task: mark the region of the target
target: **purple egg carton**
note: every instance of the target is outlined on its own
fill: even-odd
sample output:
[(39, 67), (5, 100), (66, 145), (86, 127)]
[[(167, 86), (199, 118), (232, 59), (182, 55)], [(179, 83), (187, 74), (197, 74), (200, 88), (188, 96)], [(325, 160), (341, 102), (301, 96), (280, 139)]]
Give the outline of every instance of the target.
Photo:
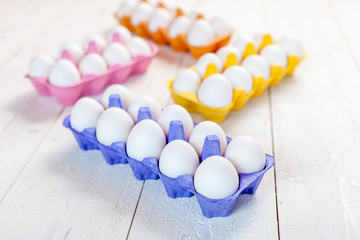
[[(139, 180), (155, 180), (160, 178), (163, 184), (168, 196), (172, 198), (185, 197), (189, 198), (195, 195), (199, 203), (203, 215), (208, 218), (217, 217), (225, 217), (229, 215), (236, 201), (240, 194), (254, 194), (258, 187), (265, 173), (274, 165), (274, 157), (266, 154), (266, 164), (263, 170), (254, 173), (246, 174), (239, 174), (239, 188), (232, 196), (222, 199), (209, 199), (197, 193), (194, 187), (193, 176), (189, 175), (183, 175), (176, 178), (170, 178), (161, 173), (158, 167), (158, 160), (152, 156), (139, 161), (133, 159), (127, 156), (126, 151), (126, 146), (124, 142), (118, 142), (114, 143), (110, 146), (105, 146), (97, 141), (95, 128), (90, 128), (86, 129), (80, 133), (73, 129), (70, 124), (70, 114), (64, 120), (63, 125), (71, 130), (75, 137), (81, 149), (85, 150), (100, 150), (108, 164), (124, 164), (129, 163), (135, 177)], [(215, 135), (210, 135), (206, 137), (200, 159), (201, 162), (214, 155), (222, 156), (219, 138)], [(171, 121), (167, 138), (167, 143), (177, 139), (186, 141), (184, 129), (181, 121)], [(137, 123), (144, 119), (151, 119), (151, 113), (149, 107), (143, 107), (139, 109)], [(109, 107), (122, 107), (121, 101), (119, 95), (110, 95)], [(227, 138), (228, 144), (232, 138)]]

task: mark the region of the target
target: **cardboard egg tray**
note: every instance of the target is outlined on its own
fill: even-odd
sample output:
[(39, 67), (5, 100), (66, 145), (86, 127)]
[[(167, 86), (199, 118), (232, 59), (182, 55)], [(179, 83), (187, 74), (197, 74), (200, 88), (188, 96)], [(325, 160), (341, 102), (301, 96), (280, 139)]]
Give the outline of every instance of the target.
[[(187, 41), (186, 34), (180, 34), (175, 38), (170, 38), (167, 28), (160, 28), (156, 33), (151, 33), (148, 29), (148, 25), (147, 21), (144, 21), (139, 24), (139, 26), (133, 26), (131, 23), (131, 16), (126, 14), (123, 18), (119, 18), (116, 13), (114, 15), (120, 24), (124, 26), (130, 30), (137, 33), (140, 37), (152, 39), (156, 44), (163, 45), (169, 44), (176, 51), (184, 52), (189, 51), (193, 57), (198, 58), (204, 54), (210, 52), (216, 52), (220, 48), (225, 45), (229, 42), (233, 32), (230, 34), (224, 35), (220, 35), (216, 36), (212, 43), (205, 46), (198, 47), (190, 45)], [(183, 16), (184, 14), (182, 10), (179, 7), (176, 11), (175, 18), (179, 16)], [(157, 7), (162, 8), (166, 8), (162, 3), (158, 3)], [(198, 14), (197, 19), (204, 19), (204, 15)]]
[[(194, 194), (199, 203), (203, 215), (208, 218), (217, 217), (225, 217), (229, 215), (236, 201), (240, 194), (254, 194), (258, 187), (264, 175), (274, 164), (274, 157), (266, 154), (266, 164), (264, 169), (258, 172), (247, 174), (239, 174), (240, 183), (239, 188), (232, 196), (222, 199), (209, 199), (197, 193), (194, 187), (193, 177), (190, 175), (183, 175), (176, 178), (170, 178), (164, 175), (159, 171), (157, 158), (152, 157), (146, 158), (141, 161), (135, 160), (127, 156), (126, 149), (126, 144), (123, 142), (116, 142), (107, 147), (97, 141), (95, 128), (88, 128), (81, 132), (78, 132), (71, 127), (70, 122), (70, 114), (63, 120), (63, 125), (67, 128), (71, 130), (79, 146), (83, 150), (100, 150), (108, 164), (124, 164), (129, 163), (134, 175), (138, 180), (161, 179), (168, 196), (172, 198), (185, 197), (192, 197)], [(210, 135), (206, 137), (200, 160), (202, 161), (211, 156), (216, 155), (221, 156), (221, 150), (219, 138), (215, 135)], [(184, 129), (181, 121), (171, 121), (167, 138), (167, 143), (177, 139), (181, 139), (186, 141)], [(143, 107), (139, 109), (137, 122), (146, 119), (151, 119), (151, 113), (149, 107)], [(119, 95), (110, 95), (109, 107), (122, 107)], [(230, 142), (232, 140), (228, 137), (226, 141)]]
[[(167, 84), (167, 86), (175, 103), (185, 107), (188, 111), (202, 114), (206, 120), (210, 120), (216, 122), (222, 122), (231, 110), (238, 110), (244, 107), (248, 100), (252, 97), (256, 97), (261, 96), (267, 87), (276, 85), (280, 83), (284, 76), (293, 74), (299, 63), (305, 58), (305, 53), (301, 59), (295, 55), (288, 56), (288, 63), (286, 68), (284, 69), (279, 65), (275, 65), (271, 67), (271, 73), (269, 79), (265, 79), (261, 76), (257, 76), (253, 77), (253, 88), (250, 93), (246, 93), (243, 89), (239, 88), (233, 90), (233, 100), (229, 105), (223, 108), (214, 108), (206, 105), (200, 102), (195, 93), (182, 93), (175, 91), (172, 87), (175, 78), (170, 79)], [(257, 53), (254, 43), (248, 43), (243, 54), (243, 59), (249, 56)], [(223, 71), (230, 66), (237, 65), (236, 57), (234, 54), (230, 53), (227, 58), (226, 62), (225, 62)], [(259, 51), (266, 46), (273, 43), (272, 38), (270, 34), (265, 34), (262, 42), (260, 46)], [(211, 63), (208, 66), (203, 80), (210, 75), (217, 73), (217, 69), (215, 65)], [(195, 69), (195, 66), (192, 66), (191, 69)]]
[[(144, 55), (134, 56), (128, 64), (119, 65), (117, 64), (109, 66), (107, 70), (104, 74), (98, 75), (89, 74), (82, 77), (80, 83), (70, 86), (61, 87), (50, 84), (48, 78), (34, 78), (27, 75), (26, 76), (32, 83), (40, 95), (45, 96), (54, 96), (61, 105), (66, 106), (73, 105), (81, 97), (87, 95), (96, 94), (102, 92), (107, 85), (118, 83), (121, 83), (127, 80), (130, 75), (139, 74), (143, 74), (147, 69), (151, 61), (158, 51), (158, 47), (149, 41), (148, 43), (152, 51), (151, 55), (146, 56)], [(90, 42), (89, 47), (86, 54), (93, 53), (101, 54), (95, 42)], [(71, 54), (67, 49), (61, 53), (61, 59), (66, 59), (71, 61), (78, 67)], [(119, 34), (114, 34), (113, 42), (117, 42), (122, 43)]]

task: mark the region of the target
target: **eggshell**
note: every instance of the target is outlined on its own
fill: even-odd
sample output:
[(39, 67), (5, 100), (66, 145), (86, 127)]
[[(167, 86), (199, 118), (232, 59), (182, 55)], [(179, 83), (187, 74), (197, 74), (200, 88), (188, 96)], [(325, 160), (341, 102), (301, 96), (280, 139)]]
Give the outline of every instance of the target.
[(181, 121), (183, 125), (186, 138), (188, 139), (193, 129), (193, 121), (190, 115), (187, 110), (183, 107), (179, 105), (171, 105), (163, 109), (158, 119), (158, 123), (161, 127), (167, 136), (169, 129), (170, 122), (174, 120), (179, 120)]
[(253, 80), (249, 72), (243, 67), (236, 65), (235, 65), (226, 69), (223, 73), (230, 81), (234, 89), (239, 88), (244, 89), (246, 93), (250, 93), (253, 88)]
[(223, 130), (219, 125), (214, 122), (210, 121), (204, 121), (195, 126), (195, 127), (192, 132), (189, 139), (189, 142), (194, 148), (200, 157), (203, 147), (206, 136), (211, 135), (217, 135), (220, 141), (221, 148), (222, 154), (224, 153), (227, 145), (227, 141), (226, 136)]
[(148, 23), (148, 29), (151, 33), (155, 33), (162, 27), (167, 28), (169, 25), (172, 19), (172, 14), (167, 10), (163, 8), (159, 8), (155, 10), (150, 17)]
[(250, 173), (257, 172), (263, 170), (265, 166), (266, 158), (265, 152), (263, 148), (259, 142), (255, 139), (249, 136), (240, 136), (233, 139), (228, 145), (226, 149), (225, 156), (234, 166), (239, 174), (242, 173)]
[(188, 32), (187, 38), (187, 42), (192, 46), (196, 47), (200, 47), (208, 45), (212, 43), (215, 37), (215, 33), (213, 28), (212, 27), (209, 22), (203, 19), (197, 19), (191, 26)]
[(69, 51), (72, 57), (75, 61), (75, 62), (79, 62), (80, 59), (84, 56), (85, 52), (82, 46), (79, 44), (75, 42), (71, 42), (65, 44), (60, 47), (58, 55), (58, 58), (61, 58), (62, 54), (65, 50)]
[(242, 54), (239, 49), (233, 46), (229, 45), (221, 48), (216, 52), (216, 54), (222, 62), (224, 65), (226, 61), (229, 54), (234, 54), (236, 58), (236, 62), (239, 63), (241, 61), (242, 55)]
[(292, 35), (288, 35), (281, 38), (277, 43), (281, 48), (283, 48), (287, 55), (296, 55), (300, 58), (303, 57), (304, 51), (303, 47), (300, 41), (296, 37)]
[(195, 93), (197, 92), (200, 85), (201, 79), (199, 75), (193, 70), (189, 69), (183, 69), (178, 75), (175, 79), (172, 85), (172, 87), (175, 91), (183, 93)]
[(104, 57), (106, 61), (109, 66), (116, 64), (124, 65), (125, 64), (129, 63), (131, 60), (131, 55), (128, 49), (123, 45), (119, 43), (115, 42), (113, 42), (106, 47), (103, 53), (103, 57)]
[(107, 65), (103, 57), (98, 54), (94, 53), (90, 53), (92, 54), (88, 54), (80, 61), (79, 65), (79, 69), (82, 75), (84, 76), (90, 74), (99, 75), (104, 73), (107, 69)]
[(243, 60), (242, 65), (246, 70), (250, 71), (249, 72), (252, 76), (253, 77), (262, 76), (266, 81), (270, 76), (270, 66), (268, 62), (261, 56), (257, 55), (251, 55)]
[(142, 161), (145, 157), (152, 157), (159, 158), (162, 151), (165, 146), (166, 142), (165, 136), (163, 131), (159, 125), (154, 121), (149, 119), (145, 119), (136, 124), (132, 129), (128, 137), (127, 141), (126, 150), (129, 157), (134, 159), (138, 161)]
[(146, 41), (139, 37), (133, 37), (127, 44), (128, 49), (133, 57), (135, 57), (141, 55), (148, 56), (146, 55), (151, 55), (152, 51), (149, 45)]
[(112, 107), (104, 111), (99, 118), (96, 127), (96, 136), (98, 141), (104, 145), (109, 146), (115, 142), (126, 142), (129, 134), (131, 130), (134, 125), (133, 121), (126, 111), (120, 108), (116, 107)]
[(96, 34), (94, 34), (89, 36), (88, 36), (84, 42), (84, 49), (87, 50), (88, 50), (89, 44), (90, 42), (94, 42), (100, 51), (102, 52), (105, 48), (107, 44), (107, 43), (104, 37), (101, 36)]
[(231, 84), (229, 80), (224, 75), (220, 74), (212, 74), (203, 81), (199, 88), (198, 93), (198, 97), (199, 101), (208, 106), (215, 108), (222, 108), (228, 106), (232, 102), (233, 96), (233, 89)]
[(38, 55), (32, 58), (32, 59), (29, 66), (29, 76), (35, 78), (44, 78), (48, 77), (52, 67), (54, 66), (55, 62), (53, 58), (52, 59), (49, 55), (41, 54), (43, 55)]
[(131, 15), (131, 24), (134, 26), (139, 26), (139, 24), (143, 21), (147, 21), (151, 15), (152, 11), (153, 13), (154, 8), (151, 4), (144, 2), (139, 3), (137, 6), (133, 11)]
[(127, 0), (123, 2), (122, 3), (119, 7), (117, 11), (117, 15), (119, 18), (123, 18), (126, 15), (130, 15), (136, 6), (137, 5), (137, 1), (135, 0)]
[(126, 43), (129, 42), (132, 37), (131, 33), (130, 32), (126, 27), (122, 26), (118, 26), (113, 29), (112, 29), (108, 35), (108, 42), (112, 42), (115, 34), (118, 34), (120, 36), (122, 43)]
[(254, 37), (253, 37), (255, 41), (257, 46), (261, 46), (262, 43), (265, 35), (270, 33), (269, 32), (269, 31), (264, 30), (259, 32), (258, 31), (255, 35), (254, 33)]
[(56, 86), (63, 87), (75, 85), (81, 81), (81, 78), (79, 70), (76, 67), (71, 61), (64, 59), (60, 59), (62, 60), (57, 61), (51, 70), (49, 76), (49, 83)]
[(246, 47), (248, 43), (253, 43), (256, 49), (258, 48), (258, 47), (254, 38), (249, 35), (247, 35), (243, 34), (245, 35), (240, 35), (236, 37), (236, 38), (232, 44), (234, 46), (240, 50), (241, 52), (245, 52)]
[(161, 173), (171, 178), (176, 178), (181, 175), (190, 175), (194, 176), (196, 170), (199, 165), (199, 158), (195, 150), (190, 144), (185, 141), (181, 140), (174, 140), (165, 146), (165, 147), (161, 153), (159, 161), (159, 169)]
[(286, 68), (287, 64), (287, 56), (283, 49), (280, 47), (276, 45), (270, 44), (272, 45), (268, 45), (262, 49), (260, 55), (266, 59), (269, 63), (272, 66), (276, 65), (280, 65), (283, 69)]
[(106, 88), (101, 98), (101, 102), (104, 107), (104, 108), (108, 108), (109, 104), (109, 99), (110, 95), (116, 94), (120, 95), (121, 102), (123, 106), (122, 107), (126, 110), (127, 110), (131, 102), (133, 101), (134, 97), (133, 93), (128, 89), (122, 85), (120, 84), (115, 84)]
[(211, 63), (215, 64), (217, 71), (217, 72), (221, 72), (223, 68), (223, 65), (220, 59), (216, 54), (212, 53), (206, 53), (200, 57), (196, 63), (195, 67), (195, 71), (202, 77), (204, 77), (205, 74), (208, 66)]
[(161, 112), (161, 108), (157, 102), (153, 99), (151, 97), (145, 96), (139, 96), (141, 97), (137, 97), (130, 105), (128, 109), (128, 112), (134, 121), (135, 123), (137, 120), (138, 112), (141, 106), (142, 107), (148, 107), (151, 109), (151, 113), (152, 117), (155, 121), (157, 121)]
[(220, 16), (216, 16), (211, 20), (211, 24), (214, 30), (216, 35), (227, 35), (232, 33), (233, 29), (232, 27), (227, 20)]
[(100, 103), (93, 99), (88, 97), (83, 97), (76, 102), (72, 110), (70, 117), (70, 123), (72, 128), (77, 131), (80, 132), (87, 128), (92, 128), (96, 127), (97, 122), (100, 116), (103, 112), (104, 110)]
[(177, 36), (180, 34), (186, 34), (190, 26), (190, 22), (191, 23), (189, 18), (185, 16), (180, 16), (176, 18), (175, 18), (173, 22), (169, 25), (168, 29), (168, 33), (169, 37), (173, 39), (178, 37)]
[(228, 160), (223, 157), (219, 156), (211, 156), (201, 163), (197, 169), (195, 173), (194, 180), (194, 186), (196, 191), (200, 194), (210, 199), (221, 199), (232, 196), (239, 188), (239, 178), (235, 168)]

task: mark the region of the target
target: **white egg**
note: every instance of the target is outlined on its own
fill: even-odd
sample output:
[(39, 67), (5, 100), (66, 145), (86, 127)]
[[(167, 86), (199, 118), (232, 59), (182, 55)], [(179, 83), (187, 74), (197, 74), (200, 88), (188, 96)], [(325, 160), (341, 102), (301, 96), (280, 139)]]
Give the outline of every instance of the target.
[(122, 18), (126, 15), (130, 15), (136, 6), (137, 5), (137, 1), (135, 0), (126, 0), (120, 5), (117, 11), (117, 14), (118, 18)]
[(141, 121), (134, 126), (131, 131), (128, 137), (127, 141), (126, 150), (129, 157), (138, 161), (142, 161), (144, 158), (151, 157), (159, 158), (162, 151), (166, 144), (166, 139), (163, 131), (159, 125), (155, 121), (148, 119), (144, 119), (146, 120)]
[(161, 113), (158, 119), (158, 123), (162, 128), (166, 135), (168, 135), (170, 122), (175, 120), (179, 120), (181, 121), (183, 125), (186, 138), (188, 139), (193, 129), (193, 121), (190, 115), (187, 110), (183, 107), (179, 105), (170, 105), (165, 108)]
[(227, 146), (227, 141), (226, 136), (223, 130), (219, 125), (214, 122), (210, 121), (204, 121), (195, 126), (195, 127), (192, 132), (189, 139), (189, 143), (192, 145), (200, 157), (204, 145), (205, 139), (208, 135), (217, 135), (220, 141), (222, 155), (224, 153)]
[(89, 128), (95, 128), (98, 120), (100, 116), (103, 112), (104, 110), (100, 103), (93, 99), (88, 97), (83, 97), (76, 102), (72, 110), (70, 117), (70, 124), (72, 128), (78, 132), (82, 132), (84, 129)]
[(54, 66), (55, 62), (53, 58), (52, 59), (49, 55), (41, 54), (43, 55), (38, 55), (32, 58), (32, 59), (29, 66), (29, 76), (33, 78), (46, 78), (48, 77), (52, 67)]
[(199, 75), (193, 70), (189, 69), (183, 69), (178, 75), (175, 79), (172, 85), (172, 87), (175, 91), (183, 93), (195, 93), (197, 92), (200, 85), (201, 79)]
[(266, 156), (263, 148), (259, 142), (255, 139), (249, 136), (239, 136), (231, 141), (228, 145), (225, 153), (225, 157), (233, 164), (239, 174), (242, 173), (251, 173), (260, 171), (264, 169), (266, 160)]
[(161, 4), (160, 3), (164, 5), (164, 7), (170, 11), (174, 11), (176, 6), (176, 5), (175, 1), (171, 0), (162, 0), (157, 2), (159, 3), (157, 4)]
[(229, 79), (234, 89), (239, 88), (244, 89), (246, 93), (250, 93), (253, 88), (253, 80), (249, 72), (243, 67), (236, 65), (235, 65), (226, 69), (223, 74)]
[(172, 14), (167, 10), (163, 8), (159, 8), (155, 10), (150, 17), (148, 23), (148, 28), (151, 33), (156, 33), (161, 27), (166, 28), (168, 27), (172, 19)]
[(75, 85), (81, 81), (81, 78), (79, 70), (76, 67), (71, 61), (64, 59), (60, 59), (62, 60), (57, 61), (51, 70), (49, 76), (49, 80), (50, 84), (61, 87), (63, 87)]
[(126, 110), (127, 110), (131, 102), (133, 101), (134, 97), (133, 93), (128, 89), (127, 88), (120, 84), (115, 84), (108, 87), (107, 87), (103, 94), (101, 98), (102, 106), (103, 104), (104, 108), (108, 108), (109, 104), (109, 97), (112, 95), (116, 94), (120, 95), (121, 102), (123, 106), (122, 107)]
[(161, 153), (159, 161), (159, 168), (160, 172), (168, 177), (172, 178), (176, 178), (181, 175), (190, 175), (194, 176), (196, 170), (199, 165), (199, 158), (195, 150), (190, 144), (185, 141), (181, 140), (174, 140), (166, 145)]
[(120, 108), (112, 107), (104, 111), (99, 118), (96, 127), (96, 135), (98, 142), (104, 145), (109, 146), (113, 143), (118, 142), (126, 142), (129, 134), (131, 130), (134, 125), (133, 121), (126, 111)]
[(277, 45), (274, 45), (272, 44), (267, 46), (262, 49), (260, 55), (266, 59), (269, 63), (272, 66), (276, 65), (280, 65), (283, 69), (286, 68), (287, 64), (287, 56), (283, 49)]
[(229, 45), (221, 48), (216, 52), (216, 54), (222, 62), (224, 65), (226, 61), (229, 54), (234, 54), (236, 58), (236, 62), (239, 63), (241, 61), (242, 55), (242, 54), (239, 49), (233, 46)]
[(142, 55), (146, 56), (151, 55), (152, 51), (150, 46), (149, 45), (146, 41), (139, 37), (133, 37), (127, 44), (127, 48), (128, 48), (133, 58), (134, 57), (141, 55)]
[(208, 66), (211, 63), (215, 64), (217, 71), (217, 72), (221, 72), (223, 68), (223, 66), (222, 62), (218, 56), (216, 54), (212, 53), (206, 53), (200, 57), (196, 63), (195, 67), (195, 71), (202, 77), (204, 77), (205, 74)]
[(98, 54), (94, 53), (90, 53), (92, 54), (88, 54), (80, 61), (79, 65), (79, 69), (82, 75), (84, 76), (90, 74), (99, 75), (105, 73), (107, 69), (107, 65), (103, 57)]
[(238, 190), (239, 186), (239, 178), (235, 168), (228, 160), (223, 157), (219, 156), (213, 156), (208, 158), (200, 164), (195, 173), (194, 180), (194, 185), (196, 192), (210, 199), (221, 199), (226, 198), (231, 196)]
[(292, 55), (296, 55), (300, 58), (303, 57), (304, 51), (303, 47), (301, 43), (297, 38), (297, 37), (291, 35), (287, 35), (289, 36), (282, 37), (277, 43), (280, 47), (284, 49), (284, 50), (288, 56)]
[(252, 75), (252, 77), (262, 76), (266, 81), (270, 76), (270, 66), (268, 62), (261, 56), (257, 55), (251, 55), (244, 59), (244, 61), (242, 62), (242, 66)]
[(139, 96), (141, 97), (137, 97), (130, 105), (128, 109), (128, 112), (134, 121), (135, 122), (137, 122), (137, 118), (139, 109), (142, 107), (149, 107), (151, 111), (152, 119), (156, 121), (157, 121), (161, 112), (161, 108), (157, 102), (153, 99), (151, 97), (145, 96)]
[(215, 33), (214, 30), (208, 21), (201, 19), (197, 19), (191, 26), (188, 32), (187, 39), (188, 44), (195, 47), (202, 47), (208, 45), (212, 43), (215, 37)]
[(257, 45), (255, 40), (249, 35), (240, 35), (234, 40), (235, 41), (231, 44), (240, 50), (241, 52), (245, 52), (246, 47), (249, 43), (253, 43), (255, 46), (256, 49), (257, 47)]
[(233, 29), (232, 27), (227, 20), (220, 16), (216, 16), (211, 20), (211, 24), (214, 29), (216, 35), (227, 35), (232, 33)]
[(61, 46), (58, 53), (58, 58), (61, 58), (62, 54), (65, 50), (69, 51), (69, 52), (76, 63), (78, 63), (80, 59), (84, 56), (85, 52), (82, 46), (79, 44), (75, 42), (69, 42), (71, 43), (67, 43)]
[(113, 42), (106, 47), (103, 53), (103, 57), (104, 57), (106, 61), (109, 66), (116, 64), (124, 65), (125, 64), (129, 63), (131, 60), (131, 55), (128, 49), (123, 45), (119, 43), (115, 42)]
[(190, 19), (186, 16), (180, 16), (176, 18), (175, 18), (173, 22), (169, 25), (168, 29), (168, 33), (169, 37), (173, 39), (178, 37), (179, 34), (186, 34), (190, 26)]
[(232, 102), (233, 96), (233, 89), (231, 84), (229, 80), (224, 75), (220, 74), (212, 74), (203, 81), (199, 88), (198, 93), (198, 98), (200, 102), (208, 106), (215, 108), (221, 108), (226, 107)]
[(208, 19), (208, 17), (207, 17), (205, 12), (204, 11), (199, 9), (194, 9), (196, 10), (192, 10), (189, 15), (191, 20), (195, 20), (198, 19), (199, 15), (205, 18), (206, 19)]
[(270, 31), (264, 31), (266, 30), (258, 32), (254, 35), (254, 39), (255, 41), (257, 46), (261, 46), (262, 43), (265, 35), (270, 33), (268, 32)]
[(106, 46), (107, 44), (107, 43), (104, 37), (101, 36), (96, 34), (94, 34), (89, 36), (88, 36), (84, 42), (84, 49), (87, 50), (88, 50), (89, 44), (90, 42), (94, 42), (99, 50), (102, 52)]
[(133, 11), (131, 15), (131, 24), (134, 26), (139, 26), (140, 23), (144, 21), (147, 21), (149, 18), (154, 9), (154, 8), (151, 4), (144, 2), (139, 3), (137, 6)]
[(132, 37), (131, 33), (130, 32), (126, 27), (122, 26), (118, 26), (114, 28), (113, 28), (108, 35), (108, 42), (112, 42), (114, 38), (114, 35), (117, 34), (120, 38), (123, 43), (127, 43)]

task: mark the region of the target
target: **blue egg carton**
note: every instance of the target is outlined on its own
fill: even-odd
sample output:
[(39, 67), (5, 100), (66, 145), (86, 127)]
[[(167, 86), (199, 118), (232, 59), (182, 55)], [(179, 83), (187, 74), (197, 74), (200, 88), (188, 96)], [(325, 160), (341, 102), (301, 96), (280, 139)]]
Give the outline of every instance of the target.
[[(254, 194), (258, 187), (265, 173), (274, 165), (274, 157), (266, 154), (266, 164), (264, 169), (258, 172), (247, 174), (239, 174), (239, 188), (232, 196), (222, 199), (209, 199), (196, 192), (194, 187), (193, 176), (189, 175), (183, 175), (176, 178), (169, 178), (160, 172), (158, 166), (158, 160), (153, 157), (146, 158), (141, 161), (138, 161), (127, 156), (126, 151), (126, 144), (123, 142), (116, 142), (107, 147), (97, 141), (95, 128), (88, 128), (81, 132), (78, 132), (71, 127), (70, 122), (70, 114), (63, 120), (63, 125), (71, 130), (79, 146), (83, 150), (100, 150), (108, 164), (124, 164), (129, 163), (135, 177), (139, 180), (156, 180), (160, 178), (163, 184), (168, 196), (172, 198), (184, 197), (191, 198), (194, 194), (199, 203), (203, 215), (208, 218), (217, 217), (225, 217), (229, 215), (236, 201), (240, 194)], [(219, 138), (215, 135), (208, 135), (205, 140), (200, 159), (201, 162), (214, 155), (222, 156)], [(169, 130), (167, 138), (167, 143), (177, 139), (186, 141), (183, 125), (181, 121), (172, 121), (169, 126)], [(139, 109), (137, 123), (144, 119), (152, 119), (151, 112), (148, 107), (143, 107)], [(110, 95), (109, 107), (118, 107), (122, 108), (121, 100), (119, 95)], [(232, 138), (227, 138), (228, 144)]]

